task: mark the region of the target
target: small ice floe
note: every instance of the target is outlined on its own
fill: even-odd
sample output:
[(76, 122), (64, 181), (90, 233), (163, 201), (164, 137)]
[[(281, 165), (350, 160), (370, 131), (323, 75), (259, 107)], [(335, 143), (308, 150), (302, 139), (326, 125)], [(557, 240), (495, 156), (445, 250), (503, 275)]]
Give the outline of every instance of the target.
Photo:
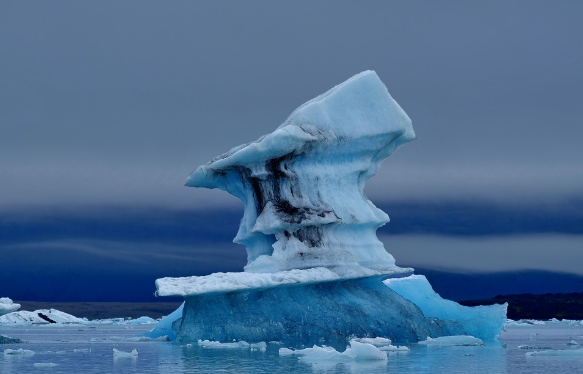
[(145, 342), (164, 341), (170, 341), (170, 338), (166, 335), (165, 335), (154, 338), (143, 336), (136, 336), (127, 338), (125, 339), (129, 341), (140, 342)]
[(332, 361), (350, 361), (355, 360), (359, 361), (370, 360), (378, 360), (387, 361), (387, 354), (371, 344), (365, 343), (361, 343), (355, 340), (351, 340), (349, 345), (344, 352), (340, 352), (331, 347), (314, 345), (313, 347), (299, 350), (293, 350), (286, 348), (279, 348), (279, 356), (294, 355), (300, 356), (298, 359), (309, 362)]
[(390, 343), (392, 343), (391, 339), (379, 337), (375, 338), (355, 338), (350, 341), (355, 342), (361, 343), (370, 344), (378, 348), (382, 351), (389, 352), (408, 352), (409, 348), (405, 346), (395, 346)]
[(116, 358), (128, 358), (137, 357), (138, 355), (138, 351), (135, 349), (134, 349), (130, 352), (121, 351), (116, 349), (117, 348), (113, 348), (113, 357)]
[(431, 346), (438, 346), (442, 347), (451, 346), (483, 346), (484, 344), (482, 340), (468, 335), (458, 335), (456, 336), (446, 336), (435, 338), (428, 337), (427, 340), (418, 342), (420, 344)]
[(19, 309), (21, 305), (19, 304), (13, 303), (13, 301), (9, 298), (2, 297), (1, 299), (0, 297), (0, 316), (6, 314), (11, 313)]
[(580, 345), (577, 341), (573, 340), (572, 340), (566, 344), (569, 345), (574, 346), (576, 345)]
[(33, 366), (39, 368), (46, 368), (59, 366), (55, 363), (49, 362), (47, 363), (34, 363)]
[(82, 349), (73, 349), (73, 352), (76, 353), (87, 353), (91, 352), (91, 349), (89, 348), (86, 348)]
[(552, 348), (550, 347), (541, 346), (523, 345), (518, 345), (517, 348), (519, 349), (532, 350), (536, 349), (547, 350)]
[(251, 344), (244, 341), (240, 341), (228, 343), (223, 343), (216, 341), (202, 340), (198, 340), (198, 344), (200, 347), (214, 349), (249, 349), (252, 351), (258, 351), (265, 352), (267, 345), (265, 342), (251, 343)]
[(550, 350), (540, 351), (528, 352), (527, 351), (526, 356), (550, 356), (573, 357), (579, 357), (583, 358), (583, 348), (579, 348), (581, 349), (558, 350)]
[(22, 343), (22, 340), (14, 338), (12, 338), (2, 335), (0, 335), (0, 344), (11, 344)]
[(11, 349), (5, 349), (4, 351), (4, 355), (23, 355), (30, 356), (35, 354), (35, 352), (31, 350), (28, 350), (20, 348), (15, 350)]
[(516, 321), (515, 321), (511, 319), (507, 319), (505, 323), (505, 326), (528, 326), (541, 325), (545, 325), (545, 322), (543, 321), (531, 319), (523, 319)]
[(66, 354), (66, 351), (47, 351), (43, 353), (48, 354), (62, 355)]

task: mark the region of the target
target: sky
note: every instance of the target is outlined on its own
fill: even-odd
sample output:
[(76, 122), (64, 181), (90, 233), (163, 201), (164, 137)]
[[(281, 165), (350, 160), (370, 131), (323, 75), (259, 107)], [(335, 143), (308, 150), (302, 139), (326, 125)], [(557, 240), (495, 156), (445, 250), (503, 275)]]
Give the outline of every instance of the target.
[(0, 275), (21, 281), (0, 285), (0, 295), (53, 299), (79, 288), (105, 299), (115, 282), (153, 284), (155, 277), (189, 275), (241, 270), (245, 262), (245, 249), (232, 243), (242, 212), (242, 203), (221, 191), (184, 188), (184, 180), (195, 168), (231, 148), (273, 131), (296, 107), (363, 70), (375, 70), (391, 94), (412, 119), (417, 139), (396, 151), (366, 187), (367, 196), (390, 215), (392, 222), (379, 231), (379, 236), (399, 264), (459, 272), (485, 272), (537, 270), (583, 274), (583, 230), (583, 50), (581, 46), (583, 3), (568, 1), (446, 1), (190, 2), (116, 1), (84, 2), (2, 1), (0, 9)]

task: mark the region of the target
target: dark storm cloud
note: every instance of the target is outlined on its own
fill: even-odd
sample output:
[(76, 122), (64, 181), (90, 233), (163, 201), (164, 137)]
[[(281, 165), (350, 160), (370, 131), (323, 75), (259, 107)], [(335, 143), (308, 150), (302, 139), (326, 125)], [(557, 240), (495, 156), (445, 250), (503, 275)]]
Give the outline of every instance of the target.
[(56, 204), (130, 204), (180, 207), (189, 204), (233, 204), (235, 200), (214, 192), (196, 192), (182, 187), (185, 177), (197, 166), (232, 147), (272, 131), (297, 106), (362, 70), (374, 69), (412, 119), (419, 139), (393, 154), (367, 191), (373, 200), (464, 198), (546, 201), (567, 199), (583, 188), (582, 152), (579, 141), (583, 136), (583, 50), (580, 46), (582, 4), (577, 2), (498, 1), (490, 2), (261, 2), (85, 2), (3, 2), (0, 6), (0, 179), (2, 183), (0, 206), (50, 206)]

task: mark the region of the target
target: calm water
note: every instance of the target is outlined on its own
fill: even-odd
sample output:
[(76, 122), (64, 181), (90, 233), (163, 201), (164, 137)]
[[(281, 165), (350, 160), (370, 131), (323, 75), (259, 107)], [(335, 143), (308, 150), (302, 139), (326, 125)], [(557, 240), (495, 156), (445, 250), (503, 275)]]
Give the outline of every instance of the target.
[[(391, 353), (387, 362), (352, 362), (346, 363), (330, 362), (306, 363), (293, 356), (278, 356), (278, 344), (269, 344), (265, 352), (242, 349), (213, 349), (181, 346), (170, 342), (140, 342), (130, 341), (126, 339), (148, 329), (152, 326), (68, 326), (64, 327), (46, 326), (0, 328), (0, 334), (22, 339), (26, 344), (0, 345), (0, 373), (212, 373), (220, 372), (233, 373), (462, 373), (583, 373), (583, 357), (574, 358), (562, 357), (528, 357), (524, 354), (530, 350), (518, 349), (518, 345), (540, 346), (555, 349), (574, 349), (582, 346), (567, 346), (567, 342), (575, 340), (583, 344), (583, 326), (573, 326), (547, 323), (546, 325), (523, 327), (508, 327), (501, 337), (501, 342), (483, 347), (445, 347), (441, 348), (410, 344), (411, 351), (404, 353)], [(33, 356), (4, 355), (3, 350), (21, 348), (35, 351)], [(128, 357), (114, 358), (112, 348), (124, 351), (138, 350), (138, 357)], [(55, 363), (55, 367), (36, 367), (34, 363)]]

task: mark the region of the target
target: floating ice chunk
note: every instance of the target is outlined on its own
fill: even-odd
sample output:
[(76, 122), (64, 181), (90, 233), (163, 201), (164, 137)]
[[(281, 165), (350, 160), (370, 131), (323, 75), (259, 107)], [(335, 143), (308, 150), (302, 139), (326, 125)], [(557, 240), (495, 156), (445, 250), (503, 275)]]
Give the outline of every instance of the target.
[(9, 298), (0, 298), (0, 316), (13, 312), (19, 309), (22, 306), (19, 304), (13, 303), (13, 301)]
[(34, 363), (33, 366), (39, 368), (45, 368), (54, 367), (58, 366), (58, 364), (50, 362), (46, 363)]
[(265, 352), (267, 347), (267, 344), (264, 342), (260, 342), (258, 343), (254, 343), (250, 344), (250, 347), (251, 351), (258, 351)]
[(135, 349), (134, 349), (130, 352), (121, 351), (115, 348), (113, 348), (113, 357), (116, 358), (126, 358), (137, 357), (138, 355), (138, 351)]
[(550, 350), (540, 351), (528, 352), (527, 351), (526, 356), (556, 356), (575, 357), (579, 357), (583, 358), (583, 348), (579, 348), (581, 349), (569, 350)]
[(571, 341), (566, 344), (569, 345), (574, 345), (572, 346), (576, 345), (580, 345), (577, 341), (573, 340), (571, 340)]
[(503, 328), (506, 318), (507, 304), (499, 305), (467, 307), (459, 304), (453, 301), (443, 299), (435, 292), (426, 278), (422, 275), (412, 275), (404, 278), (391, 278), (384, 281), (384, 284), (400, 295), (418, 306), (426, 317), (430, 317), (437, 318), (441, 320), (455, 320), (461, 324), (466, 334), (477, 337), (484, 340), (496, 340)]
[(379, 337), (376, 338), (355, 338), (350, 341), (351, 343), (354, 342), (370, 344), (378, 348), (382, 351), (389, 352), (406, 352), (410, 350), (407, 346), (395, 346), (391, 344), (391, 339)]
[(42, 309), (40, 310), (36, 310), (32, 312), (28, 311), (17, 311), (0, 316), (0, 324), (83, 324), (87, 322), (85, 320), (55, 309)]
[(300, 356), (300, 359), (309, 362), (334, 361), (369, 360), (387, 360), (387, 355), (378, 348), (371, 344), (366, 343), (362, 343), (352, 340), (344, 352), (339, 352), (332, 347), (315, 345), (311, 348), (307, 348), (299, 350), (293, 350), (286, 348), (279, 348), (279, 356), (294, 355)]
[(0, 335), (0, 344), (11, 344), (22, 343), (22, 340), (14, 338), (12, 338), (2, 335)]
[(174, 340), (176, 336), (174, 331), (172, 327), (173, 323), (180, 319), (183, 313), (184, 303), (182, 303), (180, 307), (170, 314), (162, 318), (152, 330), (143, 334), (141, 336), (152, 338), (158, 338), (163, 336), (167, 336), (170, 340)]
[(164, 336), (161, 336), (154, 338), (143, 336), (138, 336), (126, 338), (126, 340), (137, 342), (159, 341), (170, 341), (169, 337), (166, 335), (162, 335)]
[(90, 353), (91, 351), (91, 349), (89, 348), (83, 348), (79, 349), (73, 349), (73, 352), (76, 353)]
[(421, 341), (417, 344), (421, 344), (431, 346), (483, 346), (484, 344), (482, 340), (472, 336), (462, 335), (456, 336), (448, 336), (433, 338), (428, 337), (426, 341)]
[(244, 341), (240, 341), (228, 343), (223, 343), (216, 341), (203, 340), (199, 340), (198, 345), (204, 348), (221, 349), (250, 349), (252, 348), (256, 350), (260, 350), (266, 347), (266, 343), (264, 342), (250, 344)]
[(11, 349), (5, 349), (4, 351), (4, 355), (21, 355), (28, 356), (33, 355), (36, 353), (33, 351), (20, 348), (15, 350)]
[(551, 349), (551, 347), (539, 346), (523, 345), (519, 345), (516, 347), (520, 349), (531, 350), (537, 349), (546, 350)]
[(391, 345), (391, 339), (381, 337), (378, 337), (374, 338), (355, 338), (350, 340), (356, 342), (370, 344), (379, 347)]
[(134, 325), (151, 324), (155, 324), (159, 322), (151, 317), (143, 316), (135, 319), (124, 320), (123, 324), (128, 325)]

